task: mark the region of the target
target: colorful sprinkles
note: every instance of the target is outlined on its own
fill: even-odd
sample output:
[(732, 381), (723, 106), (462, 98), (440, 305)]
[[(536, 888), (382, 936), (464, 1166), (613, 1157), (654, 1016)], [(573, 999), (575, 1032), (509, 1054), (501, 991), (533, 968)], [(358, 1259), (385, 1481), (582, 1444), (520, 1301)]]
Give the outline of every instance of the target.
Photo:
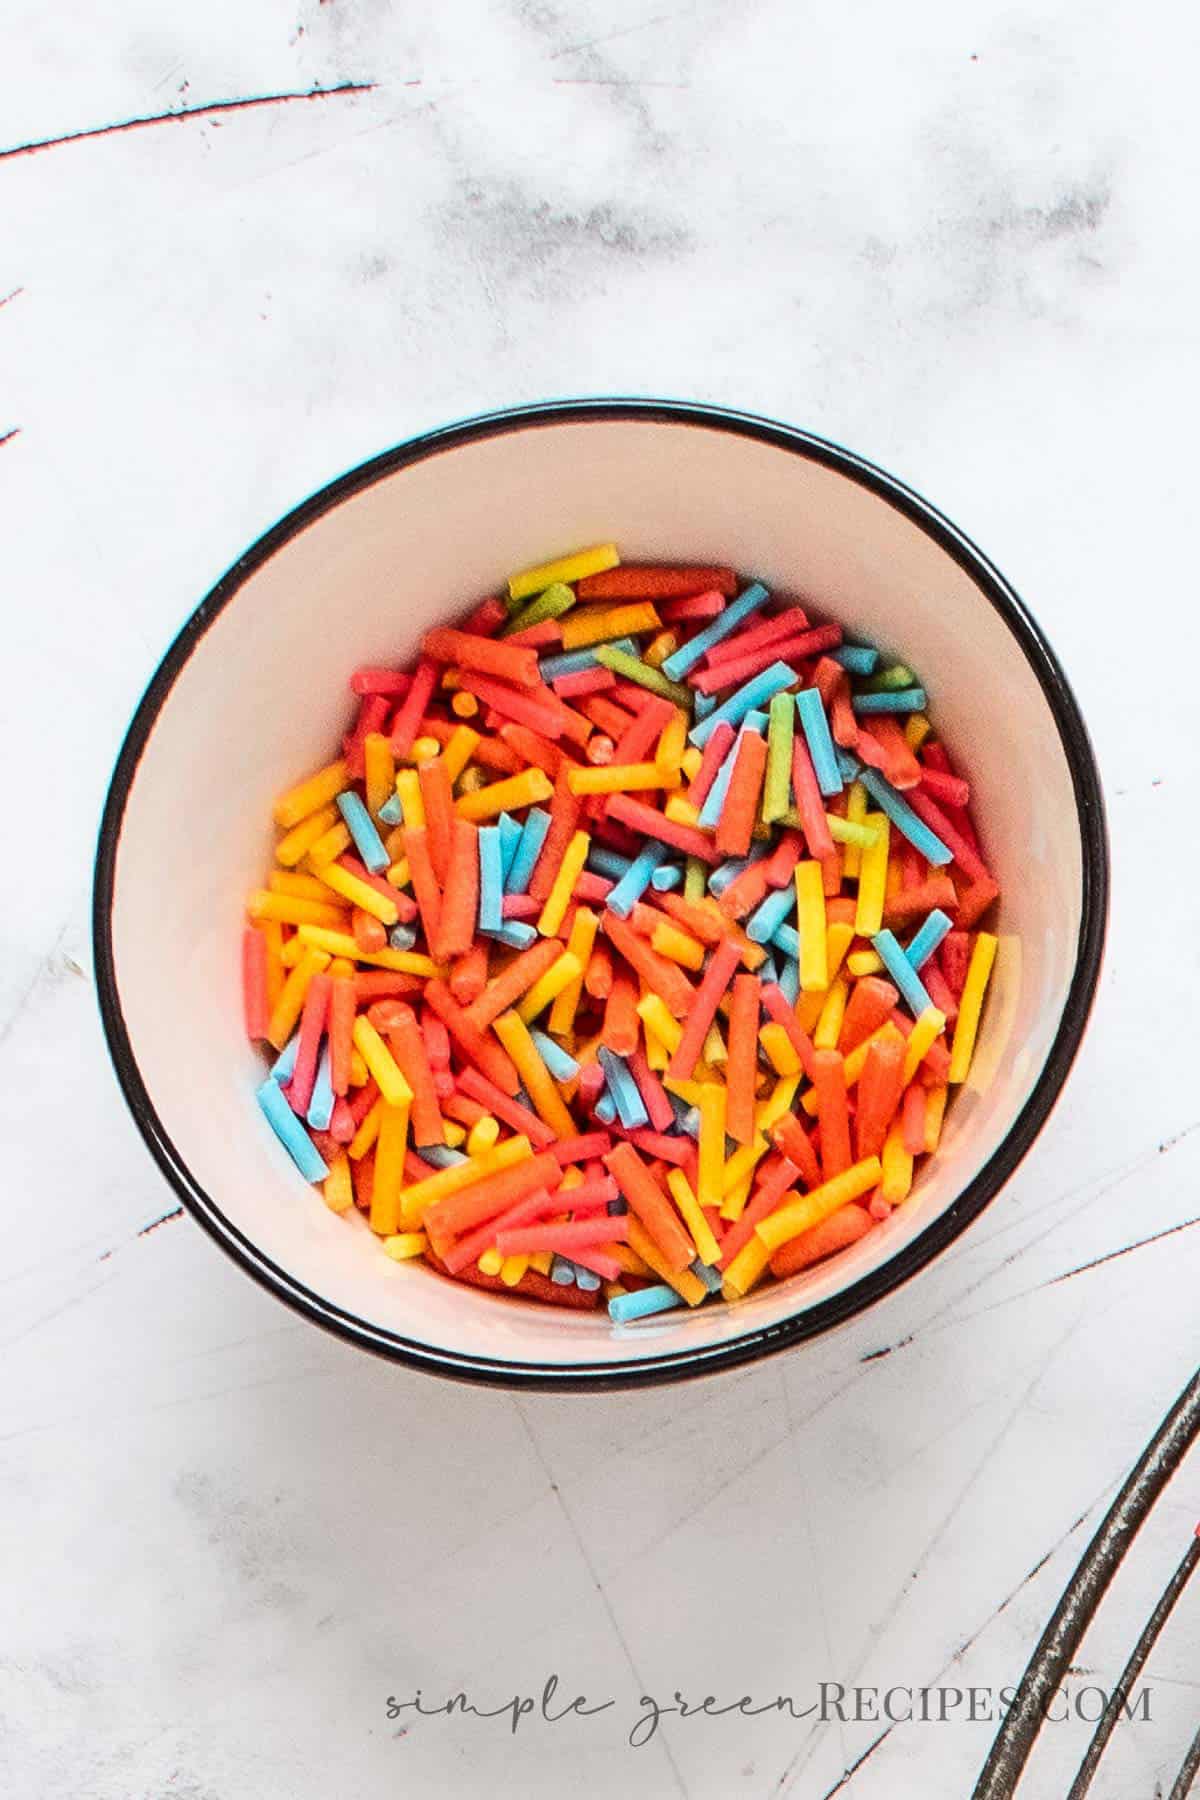
[(999, 896), (970, 817), (970, 788), (935, 733), (916, 674), (728, 567), (625, 564), (607, 543), (519, 573), (456, 627), (426, 631), (413, 669), (357, 668), (349, 680), (359, 711), (337, 758), (277, 799), (275, 867), (249, 898), (241, 955), (246, 1033), (272, 1059), (256, 1096), (270, 1130), (334, 1212), (361, 1212), (393, 1260), (423, 1259), (442, 1277), (546, 1303), (606, 1311), (618, 1326), (674, 1309), (740, 1300), (767, 1276), (781, 1280), (858, 1242), (908, 1200), (919, 1164), (937, 1152), (949, 1092), (967, 1080), (998, 942), (981, 924)]

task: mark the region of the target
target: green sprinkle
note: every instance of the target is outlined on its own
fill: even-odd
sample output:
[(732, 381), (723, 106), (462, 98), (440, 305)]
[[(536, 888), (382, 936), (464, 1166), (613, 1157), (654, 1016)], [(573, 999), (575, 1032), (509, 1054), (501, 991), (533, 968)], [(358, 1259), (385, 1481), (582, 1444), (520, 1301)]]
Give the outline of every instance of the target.
[(596, 646), (595, 654), (598, 661), (623, 678), (642, 686), (690, 712), (693, 698), (692, 690), (685, 685), (671, 681), (657, 669), (645, 663), (639, 658), (609, 645)]
[(707, 871), (705, 864), (698, 858), (689, 856), (686, 860), (683, 893), (684, 898), (690, 901), (698, 901), (706, 895)]
[(886, 692), (903, 690), (919, 686), (918, 679), (910, 668), (902, 664), (894, 664), (871, 676), (860, 684), (859, 691), (866, 692)]
[(505, 637), (547, 620), (559, 617), (576, 603), (576, 595), (571, 588), (561, 583), (554, 583), (522, 608), (511, 614), (501, 636)]
[(788, 809), (791, 801), (791, 770), (795, 720), (796, 714), (792, 695), (782, 691), (775, 694), (770, 701), (768, 731), (768, 751), (761, 812), (763, 823), (770, 824), (779, 820)]

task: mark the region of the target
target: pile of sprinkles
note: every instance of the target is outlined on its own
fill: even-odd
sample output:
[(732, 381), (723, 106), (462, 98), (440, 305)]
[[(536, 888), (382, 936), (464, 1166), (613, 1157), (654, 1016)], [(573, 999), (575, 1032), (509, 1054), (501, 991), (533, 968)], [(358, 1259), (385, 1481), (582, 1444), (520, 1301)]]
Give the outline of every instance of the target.
[(272, 1057), (256, 1099), (278, 1140), (335, 1213), (362, 1214), (390, 1258), (422, 1258), (439, 1276), (522, 1299), (607, 1312), (617, 1325), (680, 1307), (740, 1301), (766, 1277), (781, 1280), (858, 1242), (908, 1200), (919, 1164), (936, 1154), (949, 1092), (967, 1079), (998, 939), (980, 925), (999, 896), (970, 816), (970, 789), (939, 741), (914, 671), (725, 566), (623, 564), (609, 543), (519, 573), (456, 626), (427, 630), (413, 668), (359, 667), (349, 679), (358, 714), (335, 759), (276, 800), (274, 868), (248, 901), (241, 959), (246, 1033)]

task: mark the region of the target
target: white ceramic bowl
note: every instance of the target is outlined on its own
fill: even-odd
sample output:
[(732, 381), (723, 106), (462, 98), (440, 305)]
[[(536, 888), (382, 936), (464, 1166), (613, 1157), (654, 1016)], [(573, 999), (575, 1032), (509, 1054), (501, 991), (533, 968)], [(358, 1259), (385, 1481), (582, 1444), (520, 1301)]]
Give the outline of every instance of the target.
[[(95, 955), (102, 1015), (122, 1089), (154, 1157), (188, 1208), (245, 1270), (300, 1312), (361, 1346), (440, 1373), (518, 1385), (605, 1386), (705, 1372), (791, 1345), (850, 1317), (914, 1274), (976, 1218), (1018, 1163), (1047, 1117), (1075, 1055), (1096, 985), (1107, 911), (1107, 847), (1099, 780), (1082, 719), (1054, 655), (1016, 595), (974, 546), (922, 499), (858, 457), (798, 430), (709, 407), (641, 400), (556, 403), (494, 415), (431, 433), (352, 471), (296, 510), (245, 553), (191, 617), (154, 675), (120, 752), (101, 828), (94, 896)], [(242, 902), (269, 858), (272, 796), (328, 757), (351, 715), (346, 678), (357, 663), (404, 663), (424, 629), (497, 588), (509, 571), (611, 537), (629, 558), (731, 563), (905, 657), (926, 682), (938, 728), (971, 781), (986, 853), (1002, 885), (1000, 948), (970, 1084), (953, 1102), (940, 1152), (909, 1202), (853, 1249), (784, 1284), (768, 1284), (737, 1306), (712, 1305), (616, 1329), (605, 1317), (490, 1296), (382, 1256), (361, 1217), (336, 1218), (302, 1181), (264, 1124), (253, 1096), (262, 1068), (240, 1025), (238, 954)], [(188, 870), (186, 905), (165, 871)]]

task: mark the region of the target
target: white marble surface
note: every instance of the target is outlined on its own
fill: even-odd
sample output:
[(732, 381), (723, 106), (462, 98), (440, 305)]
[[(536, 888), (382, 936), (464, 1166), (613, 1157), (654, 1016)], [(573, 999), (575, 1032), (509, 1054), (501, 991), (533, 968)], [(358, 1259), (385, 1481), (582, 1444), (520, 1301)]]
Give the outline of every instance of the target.
[[(1113, 1488), (1194, 1363), (1200, 1110), (1196, 1092), (1194, 419), (1197, 388), (1195, 18), (1174, 4), (880, 6), (537, 4), (130, 0), (91, 7), (10, 0), (0, 20), (0, 148), (179, 108), (367, 82), (369, 90), (234, 109), (0, 157), (0, 439), (8, 779), (0, 1024), (6, 1158), (0, 1434), (5, 1792), (24, 1800), (307, 1800), (307, 1796), (636, 1794), (876, 1799), (965, 1795), (992, 1736), (990, 1724), (895, 1727), (804, 1721), (675, 1720), (639, 1751), (624, 1743), (641, 1694), (810, 1695), (815, 1682), (1000, 1684), (1013, 1680)], [(254, 536), (317, 484), (416, 429), (514, 399), (605, 390), (702, 396), (796, 420), (869, 454), (931, 496), (990, 552), (1032, 603), (1077, 685), (1107, 779), (1116, 866), (1110, 951), (1093, 1028), (1063, 1102), (1020, 1174), (963, 1243), (874, 1315), (820, 1345), (713, 1383), (586, 1401), (454, 1388), (368, 1360), (291, 1317), (220, 1256), (173, 1204), (122, 1109), (101, 1042), (90, 978), (87, 912), (92, 831), (124, 723), (157, 657), (196, 599)], [(1121, 1731), (1096, 1795), (1147, 1795), (1176, 1765), (1196, 1720), (1200, 1593), (1191, 1595), (1151, 1663), (1155, 1723)], [(1196, 1468), (1181, 1475), (1086, 1646), (1085, 1667), (1110, 1678), (1198, 1510)], [(594, 1720), (388, 1723), (385, 1697), (466, 1687), (481, 1706), (539, 1688), (553, 1669), (568, 1691), (619, 1702)], [(1061, 1795), (1086, 1728), (1048, 1729), (1023, 1794)]]

